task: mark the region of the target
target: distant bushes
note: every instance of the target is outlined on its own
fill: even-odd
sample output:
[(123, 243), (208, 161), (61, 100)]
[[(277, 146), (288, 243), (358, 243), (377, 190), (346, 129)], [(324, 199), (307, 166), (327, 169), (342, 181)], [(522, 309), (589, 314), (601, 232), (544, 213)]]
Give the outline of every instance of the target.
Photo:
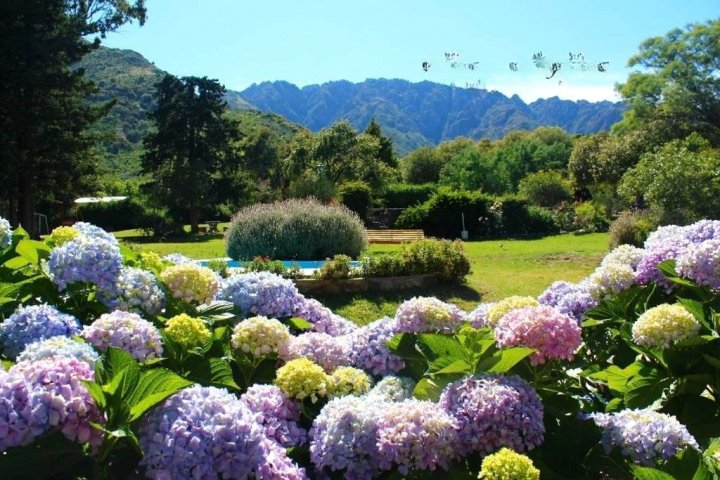
[(448, 189), (440, 189), (425, 202), (405, 210), (398, 218), (395, 227), (400, 228), (422, 228), (427, 236), (446, 238), (458, 238), (462, 229), (462, 219), (464, 214), (465, 227), (471, 238), (531, 237), (553, 234), (558, 232), (550, 210), (530, 205), (525, 199), (514, 197), (494, 198), (477, 192), (461, 191), (452, 191)]
[(259, 204), (244, 208), (236, 214), (226, 234), (226, 248), (228, 256), (235, 259), (248, 260), (260, 255), (278, 259), (325, 259), (341, 253), (356, 258), (367, 245), (367, 239), (363, 225), (357, 214), (340, 205), (324, 205), (313, 199), (292, 199), (286, 201), (269, 204)]
[(657, 218), (648, 211), (644, 210), (642, 211), (625, 211), (620, 214), (617, 219), (613, 221), (609, 228), (610, 238), (610, 248), (612, 249), (620, 245), (625, 244), (642, 247), (649, 234), (657, 228), (658, 224)]
[(343, 183), (338, 190), (338, 201), (354, 212), (365, 222), (368, 220), (368, 213), (373, 201), (372, 192), (371, 188), (367, 183), (359, 181)]
[(75, 215), (80, 219), (98, 226), (109, 231), (113, 231), (147, 227), (152, 221), (151, 216), (148, 212), (144, 204), (137, 200), (133, 199), (127, 199), (122, 201), (90, 203), (75, 207), (76, 210)]
[(397, 184), (391, 184), (386, 187), (380, 199), (385, 207), (394, 208), (405, 208), (413, 206), (426, 201), (437, 191), (437, 185), (432, 183), (416, 184), (399, 183)]

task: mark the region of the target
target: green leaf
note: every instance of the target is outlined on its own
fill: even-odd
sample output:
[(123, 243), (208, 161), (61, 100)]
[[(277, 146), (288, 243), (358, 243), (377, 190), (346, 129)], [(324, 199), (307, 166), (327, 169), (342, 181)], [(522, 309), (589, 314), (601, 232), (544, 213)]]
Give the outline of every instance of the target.
[(188, 378), (203, 385), (208, 385), (222, 387), (228, 387), (239, 391), (239, 387), (234, 380), (232, 370), (229, 364), (225, 361), (219, 358), (209, 358), (200, 362), (193, 367), (188, 375)]
[(106, 400), (105, 393), (100, 385), (93, 381), (83, 381), (83, 382), (94, 401), (95, 405), (101, 410), (105, 410), (107, 405)]
[(673, 379), (665, 377), (659, 370), (647, 367), (641, 369), (637, 376), (633, 377), (627, 384), (624, 396), (624, 401), (627, 407), (632, 408), (642, 408), (650, 405), (661, 398), (665, 389), (673, 383)]
[(472, 375), (472, 366), (466, 361), (461, 359), (457, 360), (453, 357), (447, 356), (449, 357), (441, 357), (430, 364), (430, 371), (435, 375), (462, 373), (468, 375)]
[(703, 359), (710, 365), (714, 367), (715, 369), (719, 369), (720, 371), (720, 359), (718, 359), (709, 355), (705, 354), (701, 354)]
[(129, 421), (131, 422), (140, 418), (145, 412), (181, 389), (192, 385), (192, 382), (185, 379), (168, 370), (162, 369), (154, 369), (142, 373), (136, 388), (128, 399), (128, 404), (130, 407), (130, 414)]
[(413, 392), (414, 397), (423, 400), (437, 401), (445, 387), (450, 383), (464, 376), (464, 374), (449, 374), (431, 378), (423, 378), (417, 383)]
[(134, 369), (129, 365), (128, 365), (113, 377), (110, 382), (102, 386), (102, 390), (109, 396), (121, 399), (125, 398), (136, 388), (140, 375), (139, 369)]
[(464, 358), (464, 350), (457, 339), (447, 335), (439, 334), (420, 334), (417, 338), (417, 345), (429, 360), (439, 357), (447, 356), (459, 359)]
[(293, 317), (288, 320), (288, 322), (292, 328), (301, 331), (311, 330), (314, 327), (311, 323), (304, 319), (297, 317)]
[(697, 321), (708, 329), (712, 329), (706, 318), (705, 312), (702, 303), (694, 300), (682, 298), (678, 298), (678, 302), (690, 312), (694, 316)]
[(677, 480), (673, 476), (660, 470), (654, 468), (648, 467), (644, 467), (636, 465), (632, 465), (632, 472), (637, 480)]
[(139, 366), (133, 357), (127, 352), (121, 349), (114, 347), (109, 347), (107, 351), (102, 355), (95, 365), (96, 381), (100, 384), (106, 384), (122, 370), (126, 368), (136, 369), (139, 373)]
[(512, 369), (517, 364), (525, 358), (535, 352), (535, 350), (527, 347), (512, 347), (505, 349), (497, 350), (489, 356), (483, 356), (474, 369), (474, 373), (484, 372), (489, 373), (505, 373)]
[(5, 262), (4, 265), (6, 267), (13, 270), (18, 270), (27, 266), (32, 263), (26, 258), (18, 256), (19, 257), (14, 257)]

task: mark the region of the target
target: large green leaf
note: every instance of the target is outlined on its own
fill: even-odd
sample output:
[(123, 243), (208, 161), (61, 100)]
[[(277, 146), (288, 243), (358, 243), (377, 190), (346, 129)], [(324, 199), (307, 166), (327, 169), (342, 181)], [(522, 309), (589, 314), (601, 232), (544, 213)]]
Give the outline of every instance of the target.
[(420, 349), (428, 360), (432, 360), (439, 357), (449, 356), (458, 359), (464, 358), (464, 350), (456, 338), (442, 334), (424, 334), (418, 335), (417, 340), (417, 344)]
[(648, 369), (631, 379), (627, 384), (624, 396), (624, 402), (628, 408), (643, 408), (651, 405), (656, 401), (662, 398), (664, 391), (673, 383), (673, 379), (665, 377), (658, 370), (652, 369)]
[(219, 358), (209, 358), (195, 364), (188, 375), (188, 378), (203, 385), (208, 385), (229, 388), (239, 390), (239, 387), (234, 380), (232, 370), (229, 364), (225, 361)]
[(525, 358), (536, 351), (526, 347), (512, 347), (495, 351), (490, 355), (484, 355), (477, 364), (474, 369), (474, 373), (478, 373), (482, 372), (498, 374), (502, 373), (506, 373)]
[(107, 351), (102, 355), (95, 365), (96, 381), (100, 384), (106, 384), (122, 370), (128, 368), (139, 371), (139, 367), (131, 354), (121, 349), (113, 347), (109, 347)]
[(636, 480), (677, 480), (676, 478), (669, 474), (655, 468), (632, 465), (632, 471), (634, 475)]
[(142, 373), (136, 388), (128, 398), (128, 404), (130, 407), (130, 414), (129, 421), (131, 422), (140, 418), (145, 412), (181, 389), (192, 385), (192, 382), (185, 379), (168, 370), (162, 369), (154, 369)]

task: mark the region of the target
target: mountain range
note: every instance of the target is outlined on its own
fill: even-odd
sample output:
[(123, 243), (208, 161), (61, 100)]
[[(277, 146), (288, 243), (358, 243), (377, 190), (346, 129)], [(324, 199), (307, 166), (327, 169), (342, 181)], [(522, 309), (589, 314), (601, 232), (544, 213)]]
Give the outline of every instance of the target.
[[(386, 134), (392, 138), (397, 154), (403, 155), (420, 146), (432, 145), (461, 136), (477, 139), (497, 139), (514, 130), (531, 130), (541, 126), (558, 126), (573, 134), (592, 133), (609, 128), (620, 119), (625, 108), (622, 103), (561, 100), (556, 97), (538, 100), (527, 105), (518, 95), (508, 97), (499, 92), (472, 88), (460, 88), (427, 81), (416, 83), (398, 79), (369, 79), (362, 82), (335, 81), (302, 87), (282, 81), (256, 83), (241, 92), (227, 90), (226, 99), (230, 108), (248, 111), (256, 110), (279, 115), (291, 122), (314, 131), (326, 128), (341, 119), (346, 119), (358, 129), (364, 129), (374, 117)], [(115, 98), (118, 102), (102, 126), (118, 136), (111, 149), (116, 153), (136, 149), (149, 126), (145, 116), (155, 105), (154, 86), (165, 73), (137, 52), (103, 47), (85, 57), (81, 63), (88, 77), (100, 87), (94, 100), (99, 101)]]

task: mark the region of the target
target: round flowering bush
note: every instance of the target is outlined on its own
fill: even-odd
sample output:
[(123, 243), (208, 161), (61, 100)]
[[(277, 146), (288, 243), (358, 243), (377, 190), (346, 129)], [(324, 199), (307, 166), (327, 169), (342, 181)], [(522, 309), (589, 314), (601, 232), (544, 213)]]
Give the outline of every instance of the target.
[(302, 400), (308, 397), (313, 403), (318, 401), (319, 397), (326, 397), (330, 381), (329, 377), (321, 367), (310, 360), (306, 358), (299, 358), (290, 361), (286, 364), (277, 370), (276, 375), (275, 383), (282, 391), (286, 395), (291, 398)]
[(720, 240), (720, 220), (709, 220), (705, 219), (681, 228), (683, 234), (691, 243), (698, 244), (708, 240)]
[(165, 334), (177, 343), (187, 350), (202, 346), (211, 339), (212, 335), (209, 329), (200, 319), (192, 317), (186, 314), (180, 314), (169, 319), (166, 324), (165, 330)]
[(345, 471), (344, 478), (351, 480), (360, 480), (372, 478), (379, 469), (377, 447), (377, 434), (378, 420), (389, 404), (377, 398), (367, 397), (345, 396), (330, 400), (322, 409), (313, 422), (311, 430), (310, 454), (312, 462), (317, 470)]
[(211, 269), (192, 263), (186, 263), (171, 266), (162, 271), (160, 277), (163, 283), (167, 285), (173, 297), (181, 300), (186, 303), (209, 303), (218, 290), (219, 285), (218, 280), (215, 274)]
[(380, 375), (396, 372), (405, 367), (404, 361), (399, 357), (393, 354), (387, 346), (387, 342), (397, 333), (397, 327), (395, 321), (388, 318), (382, 318), (355, 330), (354, 332), (346, 336), (352, 365), (370, 372), (374, 375)]
[(112, 289), (108, 291), (98, 291), (98, 299), (111, 310), (121, 310), (141, 314), (156, 315), (160, 313), (165, 306), (165, 296), (156, 278), (151, 272), (137, 268), (122, 268)]
[(112, 346), (126, 351), (139, 361), (147, 361), (161, 356), (163, 351), (160, 332), (154, 325), (136, 314), (122, 311), (115, 311), (101, 316), (90, 325), (85, 327), (82, 332), (82, 336), (97, 349), (104, 351)]
[(586, 283), (581, 283), (577, 284), (563, 281), (557, 281), (550, 285), (538, 298), (539, 304), (553, 307), (560, 312), (569, 316), (578, 322), (580, 322), (585, 312), (597, 306), (598, 302), (591, 293)]
[(594, 299), (602, 299), (611, 294), (616, 294), (628, 289), (635, 284), (635, 272), (629, 265), (618, 263), (608, 263), (599, 267), (583, 282)]
[(540, 476), (540, 471), (534, 467), (532, 460), (526, 456), (518, 453), (506, 448), (502, 448), (496, 453), (489, 455), (483, 459), (481, 470), (478, 477), (481, 480), (539, 480)]
[(277, 320), (261, 316), (257, 316), (239, 322), (233, 329), (231, 337), (231, 345), (234, 350), (254, 356), (259, 357), (271, 354), (277, 354), (284, 357), (287, 353), (291, 336), (288, 327)]
[(576, 320), (548, 306), (539, 306), (537, 307), (528, 307), (511, 311), (502, 317), (495, 327), (495, 338), (499, 347), (524, 346), (537, 350), (530, 357), (530, 361), (533, 366), (543, 364), (549, 359), (561, 359), (572, 360), (575, 352), (582, 342), (581, 329)]
[(57, 356), (30, 362), (19, 362), (7, 372), (0, 373), (0, 453), (11, 447), (29, 444), (37, 437), (53, 430), (60, 431), (66, 438), (81, 443), (89, 443), (97, 447), (101, 439), (101, 432), (90, 425), (94, 423), (102, 423), (103, 420), (85, 386), (82, 380), (94, 380), (94, 371), (87, 363), (66, 357)]
[(433, 297), (415, 297), (402, 303), (398, 308), (395, 317), (398, 332), (418, 333), (425, 332), (435, 332), (452, 333), (457, 329), (464, 319), (463, 313), (456, 307)]
[(88, 237), (81, 235), (52, 250), (48, 264), (51, 278), (61, 291), (69, 285), (78, 282), (87, 282), (95, 285), (102, 291), (112, 291), (116, 283), (121, 270), (122, 258), (118, 245), (103, 238)]
[(12, 242), (12, 235), (13, 231), (8, 220), (0, 216), (0, 248), (6, 248), (10, 246)]
[(71, 315), (60, 312), (52, 306), (43, 304), (43, 305), (26, 306), (18, 308), (15, 312), (0, 325), (0, 344), (5, 355), (10, 358), (15, 358), (28, 345), (37, 341), (57, 336), (71, 336), (80, 332), (81, 326), (78, 320)]
[(298, 405), (284, 394), (278, 386), (257, 384), (250, 387), (240, 398), (252, 412), (259, 414), (259, 423), (264, 427), (266, 435), (285, 447), (299, 446), (307, 442), (307, 431), (300, 426), (301, 411)]
[(388, 401), (402, 401), (413, 397), (413, 391), (415, 387), (415, 381), (407, 377), (401, 377), (392, 375), (388, 375), (379, 380), (371, 390), (367, 394), (368, 397), (376, 397)]
[(699, 449), (698, 444), (685, 427), (675, 417), (647, 409), (635, 410), (626, 409), (616, 413), (608, 414), (597, 413), (590, 416), (597, 425), (603, 429), (601, 442), (606, 452), (610, 453), (614, 447), (618, 447), (623, 455), (630, 457), (636, 463), (647, 466), (654, 466), (662, 460), (667, 460), (687, 448)]
[(99, 355), (89, 344), (77, 341), (65, 336), (57, 336), (37, 341), (28, 345), (17, 357), (17, 362), (34, 362), (43, 359), (58, 356), (72, 358), (86, 363), (92, 367), (97, 359)]
[(297, 358), (304, 357), (309, 359), (321, 366), (326, 372), (330, 372), (339, 366), (348, 366), (351, 362), (348, 345), (346, 337), (333, 337), (325, 333), (313, 332), (308, 332), (296, 337), (292, 337), (288, 345), (288, 349), (283, 358), (287, 360)]
[(231, 302), (242, 311), (244, 315), (260, 315), (275, 318), (281, 318), (293, 315), (297, 308), (301, 298), (293, 282), (278, 275), (268, 272), (251, 272), (231, 276), (222, 282), (222, 287), (217, 296), (218, 299)]
[(457, 448), (462, 456), (476, 451), (483, 455), (493, 452), (502, 447), (507, 447), (520, 452), (530, 450), (540, 445), (543, 440), (545, 429), (543, 422), (543, 406), (535, 390), (524, 380), (516, 376), (508, 376), (476, 375), (453, 382), (447, 386), (441, 395), (439, 405), (455, 418), (460, 442)]
[(101, 239), (106, 241), (117, 245), (118, 242), (114, 235), (107, 232), (103, 229), (87, 222), (77, 222), (71, 227), (73, 228), (82, 235), (87, 237)]
[(264, 478), (305, 479), (304, 470), (297, 467), (287, 456), (282, 446), (266, 436), (262, 425), (257, 422), (257, 415), (233, 395), (219, 388), (195, 386), (179, 392), (151, 411), (141, 424), (139, 439), (144, 455), (141, 461), (148, 477), (154, 479), (207, 478)]
[(481, 326), (486, 326), (494, 328), (497, 323), (504, 315), (513, 310), (521, 308), (537, 306), (538, 302), (535, 298), (527, 296), (511, 296), (495, 303), (487, 309), (486, 320), (486, 324)]
[(716, 290), (720, 288), (720, 240), (708, 240), (699, 244), (690, 246), (677, 259), (676, 269), (680, 276), (691, 279), (700, 285), (704, 285)]
[(449, 468), (449, 463), (457, 457), (459, 445), (456, 422), (452, 416), (432, 402), (409, 399), (404, 401), (388, 404), (378, 420), (377, 446), (379, 465), (382, 470), (397, 468), (400, 474), (406, 475), (412, 470), (434, 470), (438, 467), (445, 469)]
[(367, 393), (371, 386), (371, 378), (363, 371), (353, 367), (338, 367), (331, 373), (328, 391), (328, 397), (337, 397), (349, 395), (361, 395)]
[(601, 266), (605, 266), (611, 264), (618, 264), (625, 265), (635, 270), (637, 267), (644, 254), (644, 250), (640, 248), (626, 244), (618, 246), (605, 256), (601, 262)]
[(60, 226), (55, 228), (45, 240), (50, 245), (54, 247), (60, 246), (77, 237), (80, 233), (77, 229), (67, 226)]
[(357, 329), (356, 325), (350, 321), (336, 314), (316, 300), (302, 297), (298, 299), (297, 311), (293, 313), (295, 316), (304, 319), (313, 325), (313, 329), (318, 332), (326, 333), (332, 336), (338, 336), (347, 334)]
[(697, 336), (701, 326), (695, 318), (686, 308), (681, 305), (663, 304), (649, 309), (640, 315), (632, 327), (633, 340), (639, 345), (649, 347), (668, 348), (673, 344)]

